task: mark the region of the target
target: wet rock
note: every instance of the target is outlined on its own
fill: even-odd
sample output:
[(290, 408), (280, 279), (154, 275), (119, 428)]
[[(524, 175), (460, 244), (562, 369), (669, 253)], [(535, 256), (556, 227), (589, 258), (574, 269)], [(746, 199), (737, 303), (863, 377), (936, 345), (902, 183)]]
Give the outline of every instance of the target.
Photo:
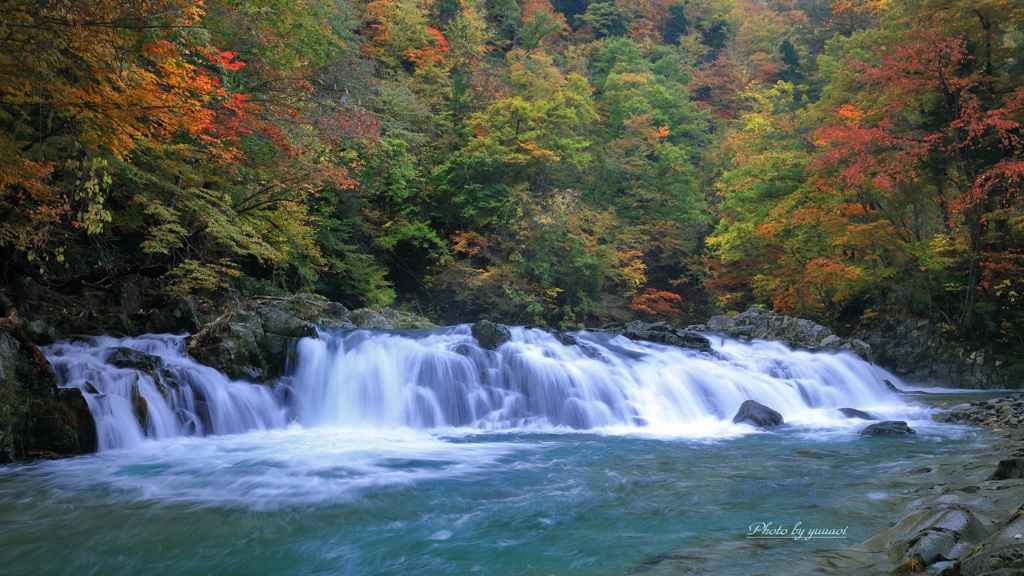
[(277, 308), (263, 308), (258, 311), (264, 333), (286, 338), (292, 338), (317, 337), (317, 328), (311, 323), (300, 319)]
[(1002, 480), (1020, 478), (1024, 478), (1024, 458), (1014, 458), (1000, 461), (992, 477), (993, 480)]
[(857, 409), (851, 408), (838, 408), (839, 412), (846, 418), (851, 419), (855, 418), (859, 419), (868, 420), (876, 420), (873, 416), (866, 412)]
[(596, 331), (621, 335), (632, 340), (643, 341), (658, 343), (710, 353), (712, 349), (710, 341), (702, 334), (689, 330), (677, 330), (669, 324), (664, 322), (648, 323), (640, 321), (634, 321), (627, 323), (609, 323)]
[(511, 338), (511, 334), (509, 330), (506, 326), (487, 320), (480, 320), (471, 327), (472, 334), (479, 344), (481, 348), (488, 350), (495, 350)]
[(163, 363), (160, 358), (143, 352), (128, 348), (122, 347), (117, 347), (110, 350), (105, 360), (109, 364), (121, 368), (133, 369), (148, 373), (152, 373), (162, 367)]
[(347, 317), (349, 322), (359, 328), (367, 329), (390, 330), (397, 328), (385, 316), (375, 311), (368, 308), (362, 308), (350, 312)]
[(712, 352), (712, 347), (710, 342), (706, 336), (689, 330), (679, 330), (674, 335), (681, 341), (677, 345), (681, 347), (692, 349), (708, 353)]
[(875, 424), (869, 425), (860, 432), (860, 435), (869, 436), (894, 436), (901, 435), (916, 434), (916, 431), (910, 428), (905, 421), (884, 421)]
[(188, 339), (188, 355), (201, 363), (219, 370), (232, 379), (241, 379), (249, 367), (264, 368), (259, 343), (265, 335), (259, 316), (254, 312), (235, 309), (229, 311), (205, 326), (195, 335)]
[(733, 419), (733, 423), (746, 423), (757, 427), (764, 428), (774, 427), (784, 424), (784, 419), (780, 413), (764, 405), (752, 400), (746, 400), (740, 407)]
[(51, 366), (42, 353), (21, 329), (20, 322), (14, 317), (7, 317), (0, 331), (0, 463), (35, 457), (67, 456), (93, 452), (98, 448), (95, 424), (80, 389), (59, 388)]
[(906, 392), (896, 387), (891, 381), (887, 379), (882, 379), (887, 388), (891, 391), (898, 394), (905, 394)]
[(971, 549), (986, 538), (988, 534), (982, 522), (969, 511), (958, 509), (938, 510), (922, 522), (909, 539), (894, 542), (893, 546), (897, 549), (906, 545), (906, 550), (903, 554), (903, 558), (920, 557), (928, 566), (937, 562), (954, 560), (971, 551)]
[(961, 562), (960, 571), (960, 576), (1018, 576), (1024, 573), (1024, 543), (1020, 544), (1009, 544), (990, 548), (985, 546), (978, 552)]
[(146, 430), (147, 426), (149, 406), (147, 400), (142, 396), (136, 383), (132, 388), (131, 393), (131, 404), (133, 413), (142, 430)]
[(576, 346), (580, 344), (579, 340), (574, 336), (565, 332), (555, 331), (551, 333), (553, 337), (561, 343), (566, 346)]

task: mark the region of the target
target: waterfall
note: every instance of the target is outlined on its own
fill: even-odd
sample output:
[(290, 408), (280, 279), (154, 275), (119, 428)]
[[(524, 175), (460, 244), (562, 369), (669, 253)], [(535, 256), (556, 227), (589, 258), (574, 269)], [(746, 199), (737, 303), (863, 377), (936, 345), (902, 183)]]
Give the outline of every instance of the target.
[(495, 351), (481, 350), (467, 325), (442, 330), (402, 333), (359, 331), (329, 333), (300, 342), (292, 392), (298, 421), (307, 426), (446, 428), (453, 427), (492, 430), (558, 427), (581, 429), (613, 427), (670, 427), (708, 420), (728, 423), (744, 400), (753, 399), (780, 411), (786, 419), (840, 419), (835, 408), (854, 407), (888, 415), (907, 408), (883, 381), (897, 378), (853, 355), (794, 351), (781, 344), (766, 342), (743, 343), (713, 335), (711, 353), (631, 340), (602, 333), (578, 332), (568, 343), (541, 329), (511, 328), (511, 339)]
[(270, 388), (232, 380), (212, 368), (197, 363), (184, 355), (184, 336), (164, 335), (148, 335), (136, 338), (97, 337), (56, 344), (42, 348), (54, 368), (60, 386), (80, 388), (96, 422), (100, 450), (135, 448), (146, 438), (162, 439), (180, 436), (236, 433), (286, 426), (286, 411)]
[(745, 343), (711, 335), (712, 351), (703, 352), (584, 331), (558, 337), (540, 329), (511, 328), (511, 339), (494, 351), (481, 349), (467, 325), (409, 332), (322, 331), (319, 337), (299, 340), (294, 371), (275, 390), (267, 386), (232, 380), (184, 355), (184, 336), (151, 335), (134, 338), (95, 337), (44, 347), (62, 386), (82, 389), (96, 422), (101, 450), (134, 448), (146, 439), (229, 434), (286, 427), (293, 420), (305, 427), (464, 429), (487, 431), (529, 429), (665, 430), (677, 434), (701, 436), (710, 427), (736, 429), (730, 420), (744, 400), (753, 399), (780, 412), (789, 423), (836, 425), (843, 419), (837, 408), (850, 407), (869, 411), (879, 419), (906, 416), (914, 411), (887, 388), (884, 380), (897, 378), (853, 355), (796, 351), (776, 342)]

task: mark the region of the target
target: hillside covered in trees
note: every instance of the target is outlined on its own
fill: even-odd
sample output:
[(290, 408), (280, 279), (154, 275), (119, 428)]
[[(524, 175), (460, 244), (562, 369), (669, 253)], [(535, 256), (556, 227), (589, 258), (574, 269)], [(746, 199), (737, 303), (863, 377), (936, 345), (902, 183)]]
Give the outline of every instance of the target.
[(131, 274), (156, 279), (165, 297), (213, 303), (227, 295), (315, 291), (350, 306), (399, 304), (451, 323), (485, 316), (511, 323), (541, 323), (568, 328), (636, 317), (686, 322), (763, 302), (776, 310), (858, 329), (906, 314), (932, 318), (955, 339), (1021, 348), (1024, 317), (1024, 141), (1024, 4), (1010, 0), (393, 0), (273, 0), (21, 1), (0, 1), (0, 281), (10, 286), (27, 278), (56, 290), (113, 283)]

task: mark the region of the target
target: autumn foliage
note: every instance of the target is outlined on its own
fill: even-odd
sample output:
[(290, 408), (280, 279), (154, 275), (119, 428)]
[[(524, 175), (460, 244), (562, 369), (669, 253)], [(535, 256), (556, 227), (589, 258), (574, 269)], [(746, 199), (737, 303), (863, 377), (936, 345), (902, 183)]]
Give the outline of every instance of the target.
[(317, 291), (349, 305), (406, 303), (448, 321), (494, 318), (575, 327), (640, 316), (683, 323), (757, 303), (850, 327), (915, 314), (938, 319), (955, 339), (1018, 344), (1024, 276), (1024, 60), (1021, 3), (1007, 0), (831, 0), (617, 0), (613, 2), (430, 0), (322, 1), (151, 0), (139, 2), (0, 2), (0, 249), (5, 284), (25, 277), (58, 286), (145, 273), (168, 294), (195, 299), (242, 292)]

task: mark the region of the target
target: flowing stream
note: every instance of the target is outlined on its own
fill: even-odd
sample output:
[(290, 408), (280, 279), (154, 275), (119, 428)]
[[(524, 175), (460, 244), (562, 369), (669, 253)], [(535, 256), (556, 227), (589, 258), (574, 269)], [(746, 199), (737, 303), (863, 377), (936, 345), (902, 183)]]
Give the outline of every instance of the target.
[[(983, 449), (986, 438), (968, 428), (931, 423), (932, 410), (891, 392), (883, 380), (897, 378), (851, 355), (794, 351), (773, 342), (742, 343), (710, 335), (713, 352), (701, 352), (582, 331), (561, 339), (540, 330), (513, 328), (512, 339), (494, 352), (480, 349), (467, 326), (416, 332), (327, 332), (299, 343), (292, 373), (273, 388), (233, 380), (186, 357), (181, 335), (82, 339), (45, 348), (62, 384), (82, 388), (98, 425), (100, 453), (66, 460), (0, 467), (0, 554), (6, 574), (566, 574), (676, 573), (743, 574), (760, 571), (782, 573), (794, 557), (867, 539), (890, 524), (901, 503), (901, 491), (914, 484), (906, 469), (940, 459), (965, 458)], [(906, 419), (919, 434), (903, 438), (862, 438), (856, 434), (868, 422), (841, 416), (844, 406), (866, 411), (876, 419)], [(779, 410), (788, 424), (770, 432), (731, 422), (738, 406), (749, 398)], [(844, 530), (844, 539), (747, 539), (751, 526), (770, 521), (776, 526)]]

